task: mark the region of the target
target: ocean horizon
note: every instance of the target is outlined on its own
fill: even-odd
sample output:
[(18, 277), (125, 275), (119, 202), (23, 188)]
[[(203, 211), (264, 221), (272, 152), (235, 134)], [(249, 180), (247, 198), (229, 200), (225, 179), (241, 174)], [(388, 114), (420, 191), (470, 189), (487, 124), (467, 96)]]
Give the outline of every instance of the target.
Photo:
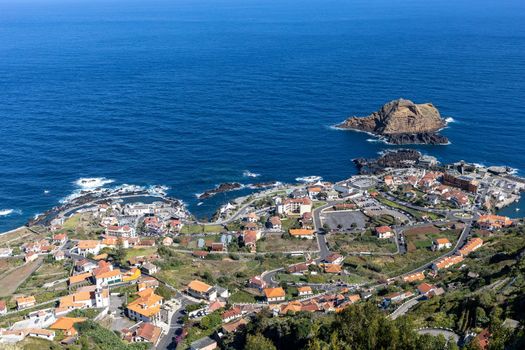
[[(415, 148), (445, 163), (462, 160), (485, 165), (506, 165), (525, 175), (525, 162), (523, 93), (525, 86), (525, 3), (521, 1), (414, 1), (330, 1), (329, 7), (324, 0), (292, 1), (235, 0), (203, 1), (128, 1), (0, 0), (0, 121), (0, 233), (16, 228), (83, 188), (81, 179), (94, 178), (102, 185), (168, 186), (168, 195), (183, 200), (198, 218), (210, 217), (220, 205), (251, 190), (245, 188), (200, 201), (196, 195), (225, 182), (251, 183), (272, 181), (295, 182), (298, 177), (317, 175), (328, 181), (340, 180), (357, 173), (351, 159), (358, 157), (374, 157), (388, 149)], [(332, 127), (351, 115), (365, 116), (379, 109), (383, 104), (400, 97), (419, 103), (432, 102), (450, 123), (441, 133), (449, 138), (450, 145), (391, 146), (365, 133), (338, 130)]]

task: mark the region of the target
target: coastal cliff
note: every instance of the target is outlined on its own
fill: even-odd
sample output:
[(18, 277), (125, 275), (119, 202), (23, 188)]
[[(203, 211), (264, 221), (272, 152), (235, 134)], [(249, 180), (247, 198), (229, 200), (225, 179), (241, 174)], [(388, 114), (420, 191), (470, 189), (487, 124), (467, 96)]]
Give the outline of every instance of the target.
[(381, 137), (390, 143), (397, 144), (447, 144), (449, 140), (445, 137), (436, 133), (446, 125), (446, 122), (440, 115), (439, 111), (430, 103), (420, 104), (416, 104), (409, 100), (402, 99), (398, 99), (383, 105), (381, 109), (365, 117), (351, 117), (336, 126), (343, 129), (349, 129), (368, 132)]

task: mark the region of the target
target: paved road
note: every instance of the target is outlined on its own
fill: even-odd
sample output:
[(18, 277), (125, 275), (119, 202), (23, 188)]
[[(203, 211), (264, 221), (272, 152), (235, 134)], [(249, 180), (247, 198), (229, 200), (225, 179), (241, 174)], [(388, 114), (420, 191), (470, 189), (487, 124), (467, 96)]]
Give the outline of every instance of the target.
[(181, 306), (174, 314), (171, 319), (168, 333), (163, 336), (160, 340), (156, 348), (160, 350), (172, 350), (176, 349), (177, 345), (176, 341), (176, 337), (182, 333), (183, 327), (183, 318), (185, 314), (185, 309), (187, 305), (191, 303), (186, 298), (177, 296), (176, 296), (181, 302)]
[(427, 334), (435, 336), (442, 335), (449, 341), (453, 340), (452, 341), (456, 344), (459, 342), (460, 336), (455, 333), (449, 330), (436, 328), (424, 328), (426, 329), (421, 329), (416, 332), (419, 334)]
[(322, 221), (320, 217), (323, 210), (332, 206), (338, 202), (328, 202), (328, 203), (313, 210), (314, 228), (316, 230), (317, 242), (318, 242), (320, 259), (321, 260), (327, 257), (330, 253), (326, 239), (326, 234), (322, 228)]
[(393, 312), (388, 316), (393, 320), (405, 314), (414, 306), (419, 302), (418, 300), (419, 296), (417, 296), (407, 301), (401, 305)]

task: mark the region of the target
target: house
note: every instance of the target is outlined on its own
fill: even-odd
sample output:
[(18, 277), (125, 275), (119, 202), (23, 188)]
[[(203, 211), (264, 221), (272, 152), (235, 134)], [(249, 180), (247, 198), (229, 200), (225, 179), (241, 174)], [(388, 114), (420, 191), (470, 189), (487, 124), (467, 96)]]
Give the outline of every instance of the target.
[(55, 261), (61, 261), (65, 259), (65, 253), (63, 251), (59, 250), (60, 251), (55, 252), (53, 256)]
[(121, 269), (115, 269), (96, 274), (94, 276), (95, 282), (97, 286), (106, 286), (122, 282), (122, 274), (120, 270)]
[(188, 293), (194, 297), (211, 301), (215, 300), (217, 297), (217, 291), (211, 286), (201, 281), (193, 280), (188, 284), (187, 289)]
[(151, 275), (156, 273), (160, 271), (160, 268), (152, 263), (148, 262), (146, 262), (141, 266), (141, 270), (145, 273)]
[(491, 334), (488, 328), (484, 328), (473, 340), (473, 343), (478, 345), (479, 349), (484, 350), (488, 349), (488, 348), (490, 341)]
[(171, 246), (173, 243), (173, 239), (170, 237), (165, 237), (162, 241), (162, 245), (165, 246)]
[(142, 291), (149, 288), (153, 290), (159, 286), (159, 281), (156, 279), (152, 277), (148, 276), (141, 276), (138, 282), (137, 283), (137, 291)]
[(312, 288), (309, 286), (305, 286), (303, 287), (299, 287), (297, 288), (298, 294), (298, 296), (308, 296), (313, 294)]
[(234, 320), (242, 317), (242, 311), (240, 307), (235, 307), (231, 309), (224, 312), (223, 313), (221, 316), (223, 322), (226, 323), (230, 322)]
[(266, 301), (270, 303), (273, 302), (277, 302), (284, 301), (285, 299), (286, 294), (284, 290), (280, 287), (276, 287), (278, 288), (266, 288), (263, 290), (265, 295)]
[(258, 216), (255, 212), (251, 212), (245, 217), (246, 221), (250, 222), (251, 223), (257, 223), (259, 221), (259, 217)]
[(22, 296), (24, 297), (20, 297), (16, 298), (17, 310), (21, 310), (26, 309), (32, 307), (36, 305), (36, 300), (34, 296), (30, 296), (26, 297)]
[(333, 189), (332, 189), (328, 191), (327, 192), (327, 200), (331, 201), (333, 200), (337, 200), (339, 197), (339, 193)]
[(135, 229), (127, 225), (120, 226), (116, 225), (117, 226), (110, 225), (112, 226), (107, 226), (105, 230), (105, 234), (109, 236), (124, 237), (135, 237), (136, 235)]
[(226, 245), (223, 243), (222, 243), (218, 242), (220, 243), (212, 243), (211, 246), (211, 251), (214, 252), (225, 252), (226, 250)]
[(326, 263), (331, 264), (335, 264), (339, 265), (343, 263), (344, 257), (343, 256), (337, 253), (330, 253), (323, 261)]
[(155, 240), (151, 239), (141, 239), (138, 244), (139, 245), (145, 247), (152, 247), (156, 245), (156, 244)]
[(38, 257), (39, 256), (38, 253), (30, 252), (26, 254), (25, 253), (24, 260), (27, 263), (35, 261)]
[(83, 284), (89, 284), (89, 279), (91, 279), (93, 275), (92, 272), (85, 272), (83, 273), (82, 273), (70, 276), (68, 280), (68, 284), (70, 288), (73, 287)]
[(437, 287), (433, 285), (426, 283), (421, 283), (421, 284), (417, 286), (417, 289), (420, 294), (425, 296), (429, 296)]
[(282, 229), (282, 224), (281, 220), (279, 216), (271, 216), (268, 220), (267, 226), (270, 230), (275, 231), (281, 231)]
[(215, 288), (217, 295), (217, 296), (222, 298), (225, 299), (229, 298), (230, 294), (228, 290), (228, 289), (221, 287), (216, 285), (214, 288)]
[(386, 175), (384, 178), (384, 182), (386, 186), (393, 186), (394, 182), (393, 180), (393, 176), (391, 175)]
[(127, 271), (122, 274), (122, 281), (125, 282), (131, 282), (139, 279), (142, 275), (142, 273), (140, 269), (136, 267), (132, 267), (131, 269)]
[(157, 346), (162, 334), (162, 329), (156, 326), (151, 323), (141, 323), (134, 333), (133, 340), (135, 342), (147, 342), (152, 343), (154, 347)]
[(413, 296), (413, 293), (409, 291), (402, 291), (404, 292), (399, 292), (391, 293), (387, 295), (385, 295), (383, 301), (387, 303), (385, 304), (394, 303), (398, 303), (404, 300)]
[(323, 189), (322, 187), (318, 185), (313, 185), (315, 186), (309, 186), (307, 189), (307, 191), (309, 198), (313, 200), (318, 198), (320, 193), (322, 193)]
[(255, 276), (251, 278), (250, 278), (248, 282), (248, 287), (251, 288), (255, 288), (261, 290), (263, 290), (266, 286), (266, 282), (259, 276)]
[(413, 282), (423, 280), (425, 279), (425, 275), (424, 272), (415, 272), (417, 273), (410, 274), (403, 277), (403, 281), (406, 282), (410, 283)]
[(337, 274), (341, 273), (342, 269), (341, 265), (335, 264), (324, 264), (324, 272), (327, 273)]
[(127, 314), (129, 318), (138, 321), (155, 323), (160, 321), (160, 310), (163, 303), (163, 298), (160, 296), (155, 294), (152, 288), (148, 288), (136, 293), (140, 297), (138, 298), (127, 305)]
[(237, 331), (242, 329), (248, 324), (248, 320), (244, 319), (246, 318), (241, 318), (229, 323), (223, 325), (222, 328), (223, 333), (227, 334), (236, 332)]
[(207, 309), (207, 313), (211, 313), (215, 311), (223, 308), (226, 306), (226, 302), (221, 301), (219, 300), (215, 300), (208, 305)]
[(512, 220), (509, 218), (504, 216), (492, 215), (481, 215), (477, 221), (477, 225), (482, 229), (491, 230), (495, 230), (510, 226), (513, 224)]
[(311, 229), (290, 229), (289, 232), (292, 237), (303, 238), (309, 239), (313, 239), (315, 231)]
[(90, 261), (86, 259), (82, 259), (75, 262), (75, 270), (78, 272), (90, 272), (97, 267), (97, 265)]
[(169, 226), (171, 231), (173, 232), (177, 232), (181, 229), (183, 225), (180, 219), (171, 219), (169, 222)]
[(199, 251), (193, 251), (192, 254), (193, 256), (198, 258), (203, 259), (209, 254), (207, 251), (201, 250), (197, 250)]
[(78, 333), (77, 332), (74, 327), (74, 324), (78, 323), (83, 322), (87, 319), (85, 318), (60, 317), (56, 322), (52, 324), (49, 328), (53, 330), (57, 330), (61, 331), (67, 336), (74, 336)]
[(0, 315), (5, 315), (7, 312), (7, 306), (5, 301), (1, 300), (0, 301)]
[(477, 237), (470, 240), (458, 251), (460, 255), (465, 256), (478, 249), (483, 245), (483, 241), (481, 238)]
[(451, 242), (446, 238), (438, 238), (434, 240), (433, 240), (431, 249), (434, 251), (451, 248), (452, 246)]
[(291, 274), (298, 275), (299, 275), (303, 274), (309, 270), (308, 265), (305, 263), (300, 263), (291, 265), (287, 268), (287, 272)]
[(378, 226), (380, 227), (376, 227), (375, 231), (379, 239), (388, 239), (393, 237), (394, 235), (394, 233), (391, 227), (387, 226)]
[(312, 212), (312, 200), (306, 196), (302, 198), (288, 198), (278, 204), (277, 205), (277, 213), (281, 215), (292, 215), (297, 214), (302, 215), (307, 212)]
[(53, 243), (56, 244), (61, 245), (66, 243), (67, 241), (67, 234), (63, 233), (59, 233), (61, 234), (55, 234), (52, 238)]
[(257, 233), (253, 231), (243, 231), (243, 242), (245, 246), (249, 248), (252, 253), (256, 251), (256, 243), (258, 239), (257, 237)]
[(450, 267), (463, 261), (464, 260), (463, 256), (459, 255), (452, 255), (454, 256), (450, 256), (442, 258), (433, 263), (432, 268), (434, 271), (438, 271), (444, 269), (446, 269)]
[(27, 330), (27, 336), (32, 337), (49, 340), (49, 341), (53, 341), (55, 337), (55, 332), (49, 330), (37, 328), (32, 328)]
[(218, 347), (217, 342), (209, 337), (205, 337), (191, 343), (190, 346), (190, 350), (212, 350), (217, 348)]
[(90, 254), (95, 255), (99, 254), (100, 251), (102, 247), (101, 246), (100, 242), (96, 240), (79, 240), (77, 244), (77, 248), (78, 254), (83, 256), (85, 257), (89, 255)]
[(71, 310), (73, 309), (96, 308), (101, 308), (109, 306), (110, 301), (109, 292), (109, 288), (102, 288), (94, 286), (89, 286), (80, 288), (74, 293), (60, 298), (58, 307), (62, 309), (67, 309)]

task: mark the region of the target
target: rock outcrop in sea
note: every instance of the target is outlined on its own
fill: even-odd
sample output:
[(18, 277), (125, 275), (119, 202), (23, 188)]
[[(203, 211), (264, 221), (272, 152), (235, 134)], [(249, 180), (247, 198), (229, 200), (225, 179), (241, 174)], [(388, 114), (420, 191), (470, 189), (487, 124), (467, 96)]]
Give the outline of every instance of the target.
[(409, 100), (402, 99), (398, 99), (383, 105), (381, 109), (365, 117), (351, 117), (336, 126), (343, 129), (349, 129), (367, 132), (379, 136), (387, 142), (394, 144), (448, 144), (448, 139), (444, 136), (440, 135), (436, 132), (446, 126), (446, 122), (441, 116), (438, 110), (430, 103), (420, 104), (416, 104)]

